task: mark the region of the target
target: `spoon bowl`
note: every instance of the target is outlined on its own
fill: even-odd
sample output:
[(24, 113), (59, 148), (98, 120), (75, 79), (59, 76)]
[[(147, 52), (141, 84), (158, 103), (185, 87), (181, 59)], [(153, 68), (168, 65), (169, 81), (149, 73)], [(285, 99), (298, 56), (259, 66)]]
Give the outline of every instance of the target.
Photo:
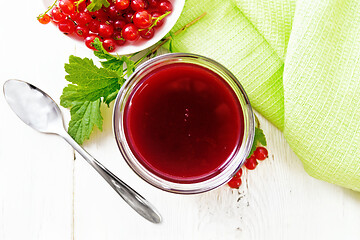
[(151, 204), (139, 194), (117, 177), (94, 158), (85, 150), (65, 131), (63, 119), (61, 112), (58, 106), (49, 95), (31, 84), (20, 80), (11, 79), (4, 83), (3, 90), (5, 98), (11, 108), (21, 120), (31, 127), (40, 132), (45, 133), (56, 134), (62, 137), (93, 167), (124, 200), (127, 203), (138, 213), (146, 219), (154, 223), (161, 223), (161, 216)]

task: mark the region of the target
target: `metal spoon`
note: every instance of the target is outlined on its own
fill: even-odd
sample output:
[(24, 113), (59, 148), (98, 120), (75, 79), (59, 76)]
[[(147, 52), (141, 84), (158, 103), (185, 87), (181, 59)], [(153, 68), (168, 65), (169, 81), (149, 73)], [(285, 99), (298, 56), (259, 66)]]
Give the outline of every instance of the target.
[(58, 106), (46, 93), (34, 86), (23, 81), (10, 79), (4, 83), (3, 89), (5, 97), (12, 110), (16, 113), (18, 117), (28, 125), (40, 132), (59, 135), (63, 138), (89, 163), (132, 208), (142, 216), (153, 223), (161, 223), (161, 217), (159, 214), (151, 204), (107, 169), (88, 153), (65, 131), (62, 114)]

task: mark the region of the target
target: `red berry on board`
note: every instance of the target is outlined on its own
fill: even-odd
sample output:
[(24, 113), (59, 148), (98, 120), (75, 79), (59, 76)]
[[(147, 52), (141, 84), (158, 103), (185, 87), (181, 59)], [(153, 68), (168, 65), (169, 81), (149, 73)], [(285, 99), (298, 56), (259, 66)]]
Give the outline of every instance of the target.
[(150, 28), (152, 29), (146, 29), (142, 31), (139, 31), (141, 37), (145, 39), (151, 39), (154, 35), (155, 31), (154, 28)]
[(161, 12), (166, 13), (164, 12), (172, 11), (173, 7), (170, 1), (166, 0), (161, 0), (158, 5), (158, 8)]
[(235, 174), (233, 178), (241, 178), (242, 174), (242, 168), (240, 168), (238, 172)]
[(51, 12), (52, 17), (53, 21), (58, 22), (59, 22), (66, 19), (66, 15), (64, 14), (60, 8), (56, 7), (54, 7)]
[(255, 151), (254, 152), (254, 156), (255, 154), (256, 159), (261, 160), (265, 160), (268, 156), (268, 152), (266, 148), (264, 147), (257, 147)]
[(126, 40), (130, 41), (134, 41), (140, 38), (138, 37), (140, 36), (138, 30), (134, 24), (128, 23), (130, 24), (125, 25), (123, 29), (122, 30), (122, 37)]
[(151, 14), (147, 11), (145, 10), (141, 10), (143, 11), (137, 11), (133, 16), (133, 21), (135, 26), (141, 29), (145, 29), (150, 27), (152, 23), (152, 18)]
[(49, 15), (47, 14), (45, 14), (40, 17), (38, 17), (38, 21), (42, 24), (48, 24), (50, 21), (51, 20)]
[(244, 164), (246, 168), (250, 170), (254, 170), (258, 164), (258, 163), (254, 155), (251, 155), (247, 160), (246, 158), (245, 164)]
[(62, 11), (63, 13), (67, 15), (71, 15), (71, 14), (75, 13), (76, 8), (75, 7), (74, 3), (69, 0), (60, 0), (59, 3), (59, 7)]
[(116, 9), (120, 10), (124, 10), (128, 8), (130, 4), (130, 1), (128, 0), (116, 0), (114, 4), (114, 5), (116, 8)]
[(148, 2), (145, 0), (131, 0), (131, 8), (135, 11), (140, 11), (146, 9), (148, 6)]
[(104, 39), (103, 44), (104, 49), (109, 52), (113, 52), (114, 51), (116, 47), (116, 43), (114, 39), (108, 38), (106, 39)]
[(232, 178), (228, 183), (229, 187), (233, 188), (237, 188), (236, 189), (240, 187), (242, 183), (242, 182), (241, 178)]
[(58, 27), (60, 31), (66, 34), (70, 34), (74, 32), (75, 28), (75, 26), (74, 22), (68, 19), (66, 19), (58, 23)]

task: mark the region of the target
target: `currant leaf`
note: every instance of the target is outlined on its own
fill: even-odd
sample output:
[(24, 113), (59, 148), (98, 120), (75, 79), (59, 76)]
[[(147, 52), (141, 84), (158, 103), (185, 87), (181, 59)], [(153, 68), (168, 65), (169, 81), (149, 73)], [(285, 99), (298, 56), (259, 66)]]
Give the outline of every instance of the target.
[(91, 2), (87, 7), (87, 9), (91, 12), (97, 11), (98, 10), (102, 8), (103, 6), (108, 7), (110, 6), (110, 3), (106, 0), (91, 0)]
[(264, 134), (262, 129), (255, 127), (255, 132), (253, 144), (250, 152), (247, 158), (249, 158), (254, 152), (259, 145), (266, 146), (267, 144), (265, 134)]

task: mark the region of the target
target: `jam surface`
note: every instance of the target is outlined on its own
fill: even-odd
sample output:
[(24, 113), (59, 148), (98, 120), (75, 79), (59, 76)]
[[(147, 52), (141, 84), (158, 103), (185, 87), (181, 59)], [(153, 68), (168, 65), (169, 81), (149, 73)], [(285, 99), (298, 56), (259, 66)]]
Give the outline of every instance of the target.
[(244, 122), (242, 110), (234, 92), (231, 88), (220, 76), (205, 68), (191, 63), (173, 63), (156, 69), (145, 76), (136, 86), (125, 106), (124, 126), (126, 138), (131, 149), (138, 161), (150, 171), (164, 179), (176, 182), (195, 182), (199, 179), (203, 179), (216, 174), (219, 170), (235, 152), (243, 137), (244, 127)]

